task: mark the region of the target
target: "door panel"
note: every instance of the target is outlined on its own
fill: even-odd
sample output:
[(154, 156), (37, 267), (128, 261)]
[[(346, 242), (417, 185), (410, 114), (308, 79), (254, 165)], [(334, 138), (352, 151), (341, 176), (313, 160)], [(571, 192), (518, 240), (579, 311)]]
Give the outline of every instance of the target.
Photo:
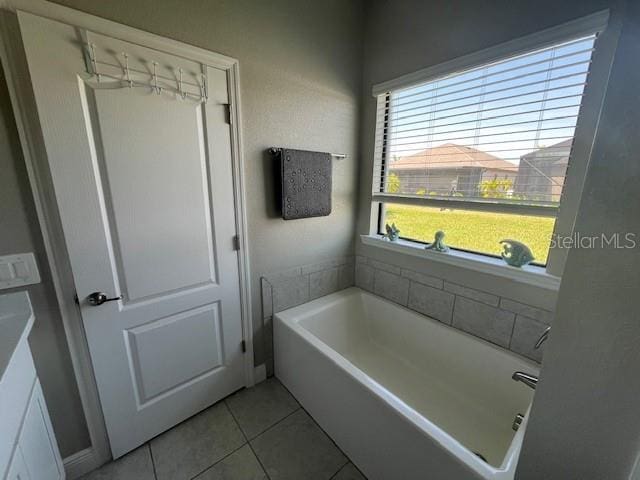
[[(159, 100), (156, 95), (133, 89), (91, 89), (95, 102), (97, 124), (94, 129), (94, 143), (101, 143), (101, 148), (95, 147), (103, 167), (101, 173), (103, 193), (108, 216), (120, 286), (127, 302), (216, 281), (211, 232), (210, 198), (206, 152), (203, 128), (204, 107), (190, 102), (172, 102)], [(95, 142), (98, 135), (102, 142)]]
[[(20, 11), (18, 16), (50, 170), (113, 456), (118, 457), (244, 385), (238, 258), (232, 242), (236, 230), (231, 149), (231, 129), (226, 117), (228, 98), (227, 72), (201, 63), (77, 28)], [(163, 86), (177, 85), (180, 77), (192, 92), (209, 94), (204, 104), (194, 95), (185, 99), (167, 89), (129, 87), (128, 79), (149, 85), (161, 76)], [(87, 76), (86, 45), (91, 45), (101, 71), (122, 80)], [(92, 307), (85, 299), (93, 292), (103, 292), (110, 298), (123, 298)], [(124, 64), (132, 69), (131, 77), (125, 75)]]
[[(132, 374), (137, 388), (138, 408), (162, 394), (172, 389), (184, 387), (187, 382), (210, 373), (222, 365), (223, 347), (221, 342), (219, 302), (155, 321), (127, 330), (127, 344), (133, 368)], [(176, 351), (183, 352), (178, 359), (173, 355)]]

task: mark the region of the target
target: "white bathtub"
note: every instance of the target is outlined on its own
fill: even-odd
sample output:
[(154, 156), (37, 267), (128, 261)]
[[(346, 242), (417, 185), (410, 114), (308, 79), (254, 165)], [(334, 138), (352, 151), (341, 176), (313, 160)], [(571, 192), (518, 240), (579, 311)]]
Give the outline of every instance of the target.
[[(538, 369), (534, 364), (483, 341), (356, 288), (351, 288), (276, 314), (274, 320), (275, 374), (342, 449), (371, 480), (418, 479), (422, 480), (513, 479), (527, 418), (517, 433), (511, 429), (517, 413), (527, 414), (532, 398), (532, 390), (510, 378), (517, 369), (537, 375)], [(474, 451), (484, 456), (487, 462), (478, 457)]]

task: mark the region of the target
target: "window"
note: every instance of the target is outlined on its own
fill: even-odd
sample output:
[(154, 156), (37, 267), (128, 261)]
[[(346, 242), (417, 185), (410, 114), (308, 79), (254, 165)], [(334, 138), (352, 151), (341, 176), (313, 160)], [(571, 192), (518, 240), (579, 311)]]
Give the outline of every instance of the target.
[(571, 156), (574, 134), (588, 78), (596, 34), (590, 34), (444, 75), (438, 75), (420, 83), (384, 91), (378, 95), (375, 155), (373, 181), (373, 200), (380, 203), (379, 233), (383, 233), (385, 223), (395, 223), (403, 238), (430, 243), (436, 230), (445, 230), (447, 244), (453, 248), (495, 256), (502, 251), (499, 240), (512, 239), (523, 241), (531, 247), (538, 263), (545, 265)]

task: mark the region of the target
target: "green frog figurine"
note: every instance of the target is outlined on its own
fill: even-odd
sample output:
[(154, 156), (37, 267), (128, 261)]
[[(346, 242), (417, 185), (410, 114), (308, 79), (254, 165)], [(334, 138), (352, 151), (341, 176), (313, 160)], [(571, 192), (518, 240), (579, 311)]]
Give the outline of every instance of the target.
[(426, 246), (425, 249), (429, 249), (438, 252), (448, 252), (449, 248), (444, 242), (445, 233), (442, 231), (435, 231), (435, 237), (434, 242)]
[(498, 242), (503, 245), (504, 250), (501, 254), (501, 256), (508, 265), (519, 268), (530, 263), (535, 259), (530, 248), (521, 242), (509, 239), (506, 239)]
[(394, 222), (391, 226), (388, 223), (384, 226), (387, 233), (383, 236), (386, 238), (390, 241), (394, 242), (394, 241), (398, 240), (400, 231), (395, 225), (395, 223)]

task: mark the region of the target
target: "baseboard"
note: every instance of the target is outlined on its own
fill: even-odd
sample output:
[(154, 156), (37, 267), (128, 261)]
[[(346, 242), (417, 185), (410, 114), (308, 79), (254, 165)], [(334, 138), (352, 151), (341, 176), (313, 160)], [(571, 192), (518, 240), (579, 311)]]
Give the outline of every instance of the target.
[(254, 383), (257, 384), (267, 379), (266, 365), (264, 363), (254, 367)]
[(96, 454), (93, 448), (89, 447), (64, 458), (63, 462), (66, 474), (66, 480), (74, 480), (100, 467), (102, 463)]

